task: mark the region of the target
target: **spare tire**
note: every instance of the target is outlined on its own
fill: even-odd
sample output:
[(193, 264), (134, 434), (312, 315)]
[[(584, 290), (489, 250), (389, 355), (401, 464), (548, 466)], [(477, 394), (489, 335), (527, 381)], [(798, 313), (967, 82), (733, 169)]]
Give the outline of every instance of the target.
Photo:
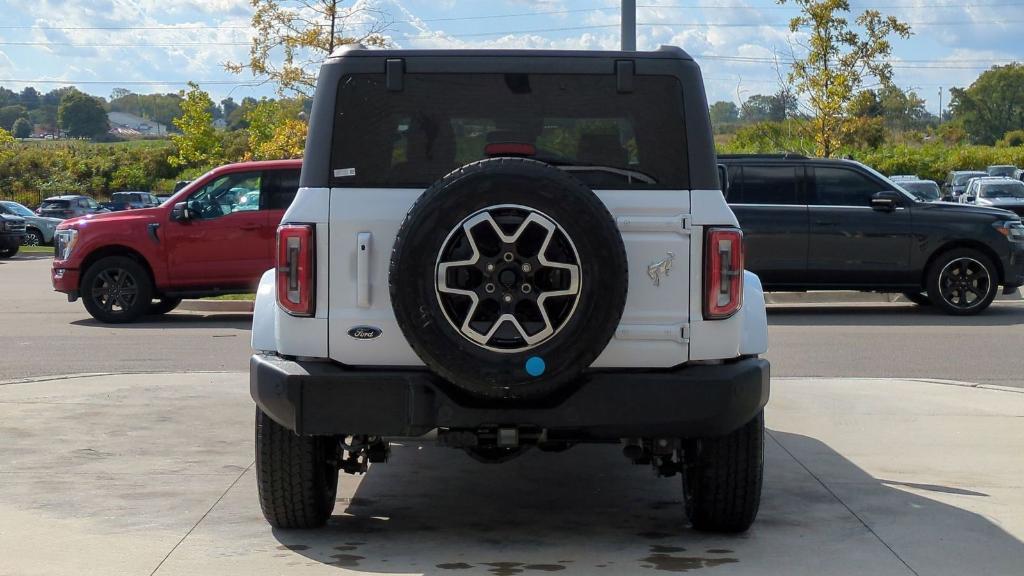
[(411, 209), (398, 231), (390, 264), (390, 295), (397, 322), (410, 346), (429, 369), (474, 397), (505, 400), (544, 397), (571, 383), (598, 357), (614, 334), (625, 305), (628, 277), (625, 247), (614, 220), (600, 199), (578, 179), (545, 163), (521, 158), (493, 158), (469, 164), (440, 179), (424, 192)]

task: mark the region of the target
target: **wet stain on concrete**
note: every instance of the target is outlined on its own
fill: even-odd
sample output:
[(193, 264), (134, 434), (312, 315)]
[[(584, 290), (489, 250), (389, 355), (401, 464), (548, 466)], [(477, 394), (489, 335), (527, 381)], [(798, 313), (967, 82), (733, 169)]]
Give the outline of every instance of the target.
[(365, 545), (365, 542), (345, 542), (345, 545), (352, 546), (360, 546)]
[(554, 572), (563, 570), (567, 567), (559, 564), (529, 564), (522, 567), (527, 570), (531, 570), (549, 572)]
[(351, 554), (336, 554), (331, 556), (335, 560), (329, 564), (341, 567), (348, 568), (359, 567), (359, 561), (365, 559), (365, 557)]
[(308, 550), (310, 546), (298, 544), (282, 544), (276, 548), (280, 550), (301, 551)]
[(440, 569), (447, 570), (463, 570), (470, 569), (474, 566), (463, 562), (459, 562), (457, 563), (447, 563), (437, 564), (436, 567)]
[(511, 576), (522, 573), (523, 569), (519, 567), (524, 565), (523, 563), (515, 562), (489, 562), (484, 564), (484, 565), (493, 567), (487, 571), (498, 576)]
[(666, 532), (652, 531), (646, 531), (644, 532), (637, 533), (637, 537), (638, 536), (649, 539), (663, 539), (668, 538), (672, 536), (672, 534)]
[(733, 550), (727, 549), (709, 549), (705, 552), (715, 554), (729, 554), (733, 553)]
[(359, 547), (352, 545), (338, 545), (340, 546), (335, 546), (334, 549), (340, 551), (348, 551), (355, 550)]
[(714, 567), (726, 564), (736, 563), (738, 560), (731, 558), (715, 558), (693, 557), (673, 556), (666, 554), (653, 554), (640, 560), (645, 568), (651, 568), (656, 570), (669, 572), (682, 573), (703, 568)]
[(655, 545), (651, 545), (649, 550), (653, 553), (660, 553), (664, 554), (669, 553), (676, 553), (685, 551), (686, 549), (682, 547), (673, 546)]

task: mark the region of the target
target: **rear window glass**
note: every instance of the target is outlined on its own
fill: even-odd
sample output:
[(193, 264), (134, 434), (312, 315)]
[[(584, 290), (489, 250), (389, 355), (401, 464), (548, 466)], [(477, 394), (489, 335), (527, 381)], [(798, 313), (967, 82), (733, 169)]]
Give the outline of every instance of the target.
[(54, 209), (65, 209), (69, 207), (71, 203), (67, 200), (53, 200), (49, 201), (45, 201), (41, 203), (40, 208), (41, 210)]
[(681, 86), (674, 77), (636, 76), (632, 93), (618, 93), (615, 75), (473, 74), (406, 74), (403, 91), (387, 91), (384, 75), (355, 75), (344, 78), (339, 88), (332, 159), (333, 185), (356, 187), (425, 187), (460, 166), (495, 155), (522, 155), (553, 164), (571, 172), (592, 187), (685, 189), (689, 187)]

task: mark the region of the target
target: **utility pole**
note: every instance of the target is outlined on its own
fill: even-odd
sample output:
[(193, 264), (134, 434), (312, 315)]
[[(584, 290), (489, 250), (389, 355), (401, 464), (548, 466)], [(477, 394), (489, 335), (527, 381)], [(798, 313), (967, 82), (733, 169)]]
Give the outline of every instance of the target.
[(636, 0), (622, 0), (621, 15), (621, 51), (636, 51)]
[(941, 85), (938, 90), (939, 102), (939, 107), (938, 120), (940, 126), (942, 124), (943, 116), (943, 90)]

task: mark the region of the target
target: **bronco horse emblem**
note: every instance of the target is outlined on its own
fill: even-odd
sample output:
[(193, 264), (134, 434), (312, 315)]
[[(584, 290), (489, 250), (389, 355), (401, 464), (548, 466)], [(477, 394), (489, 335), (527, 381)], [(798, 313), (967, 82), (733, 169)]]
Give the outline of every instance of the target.
[(674, 253), (669, 251), (666, 258), (660, 261), (654, 263), (648, 266), (647, 274), (651, 278), (652, 282), (655, 287), (660, 286), (661, 277), (663, 276), (668, 277), (670, 273), (675, 257)]

